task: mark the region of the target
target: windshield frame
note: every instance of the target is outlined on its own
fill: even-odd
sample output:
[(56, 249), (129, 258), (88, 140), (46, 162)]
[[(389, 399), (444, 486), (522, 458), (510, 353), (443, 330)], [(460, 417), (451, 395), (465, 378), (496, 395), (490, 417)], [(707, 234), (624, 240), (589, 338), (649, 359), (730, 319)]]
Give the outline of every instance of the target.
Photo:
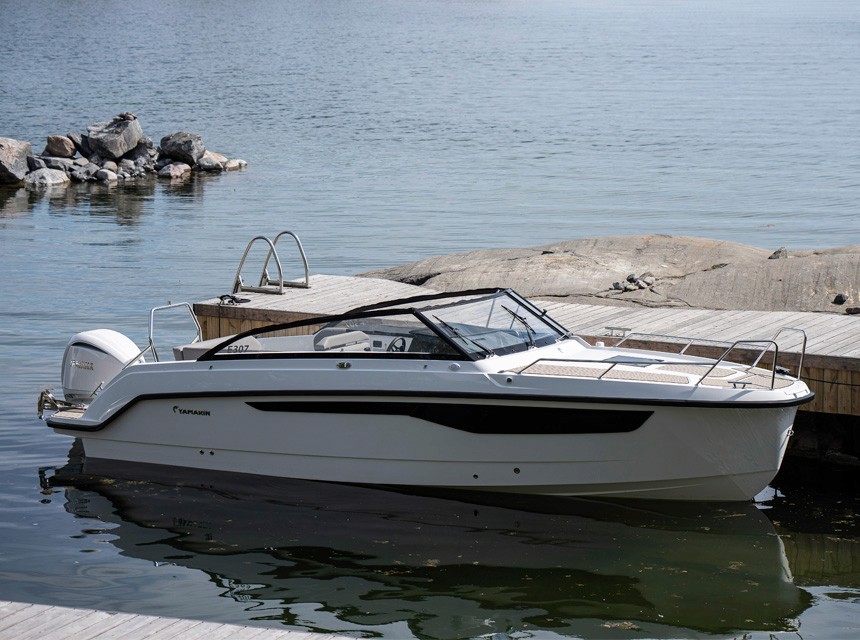
[[(482, 295), (467, 300), (461, 299), (415, 310), (429, 324), (438, 324), (437, 333), (444, 335), (472, 360), (477, 360), (520, 352), (556, 343), (569, 337), (569, 331), (533, 304), (510, 289), (499, 289), (487, 295)], [(438, 312), (448, 309), (469, 306), (476, 306), (487, 302), (491, 302), (488, 312), (486, 328), (491, 332), (501, 334), (513, 331), (513, 326), (517, 323), (524, 328), (526, 336), (522, 341), (491, 347), (481, 343), (471, 334), (464, 332), (462, 327), (470, 325), (458, 326), (449, 320), (440, 319)], [(506, 312), (511, 319), (508, 329), (500, 327), (491, 327), (492, 315), (498, 311)], [(505, 299), (513, 302), (517, 307), (519, 313), (505, 305)], [(473, 344), (478, 350), (470, 349), (458, 342)], [(532, 322), (540, 324), (544, 331), (537, 331)], [(523, 316), (523, 310), (530, 315), (530, 319)]]
[[(332, 316), (315, 316), (291, 322), (271, 324), (253, 328), (226, 338), (198, 357), (196, 361), (308, 358), (343, 358), (347, 354), (340, 352), (245, 351), (231, 352), (226, 348), (245, 338), (273, 332), (290, 330), (315, 325), (321, 328), (345, 321), (403, 315), (411, 315), (415, 317), (454, 351), (449, 354), (435, 354), (415, 352), (397, 353), (369, 352), (350, 352), (347, 357), (361, 359), (387, 357), (439, 360), (459, 360), (476, 361), (499, 355), (504, 355), (547, 344), (551, 344), (569, 337), (569, 333), (565, 328), (524, 298), (509, 289), (481, 289), (475, 290), (426, 295), (366, 306), (346, 313)], [(456, 332), (446, 330), (442, 321), (433, 318), (434, 313), (464, 305), (506, 299), (510, 299), (522, 308), (526, 308), (533, 316), (556, 334), (552, 338), (530, 339), (524, 348), (506, 348), (490, 349), (478, 344), (476, 349), (469, 349), (463, 345), (474, 341), (470, 339), (457, 339)], [(399, 306), (411, 302), (429, 302), (440, 300), (442, 304), (419, 306)]]

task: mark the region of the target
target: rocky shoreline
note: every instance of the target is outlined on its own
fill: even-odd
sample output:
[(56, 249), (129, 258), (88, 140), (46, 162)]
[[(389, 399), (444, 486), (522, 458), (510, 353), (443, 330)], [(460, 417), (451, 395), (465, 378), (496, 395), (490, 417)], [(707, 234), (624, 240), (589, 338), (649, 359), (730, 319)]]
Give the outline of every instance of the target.
[(736, 243), (699, 238), (649, 234), (572, 240), (531, 248), (482, 250), (436, 257), (408, 264), (361, 274), (448, 291), (488, 287), (510, 287), (531, 298), (595, 304), (735, 310), (796, 311), (860, 314), (860, 244), (821, 250), (764, 249)]
[(0, 137), (0, 185), (23, 185), (29, 188), (38, 188), (67, 185), (72, 182), (91, 182), (114, 183), (155, 176), (173, 180), (188, 177), (193, 171), (210, 172), (232, 171), (244, 168), (248, 164), (242, 159), (231, 159), (207, 149), (200, 135), (181, 131), (162, 137), (157, 147), (144, 133), (139, 120), (133, 113), (124, 112), (107, 121), (90, 124), (84, 132), (71, 132), (65, 135), (49, 135), (42, 154), (34, 154), (31, 142)]

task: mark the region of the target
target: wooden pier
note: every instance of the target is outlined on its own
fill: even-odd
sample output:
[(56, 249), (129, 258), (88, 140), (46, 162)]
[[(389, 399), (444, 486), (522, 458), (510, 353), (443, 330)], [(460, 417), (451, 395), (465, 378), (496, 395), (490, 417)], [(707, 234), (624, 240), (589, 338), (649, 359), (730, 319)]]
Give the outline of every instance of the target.
[[(629, 332), (669, 336), (676, 335), (703, 340), (726, 342), (749, 338), (770, 339), (782, 326), (803, 329), (809, 337), (801, 376), (816, 394), (816, 400), (802, 408), (806, 411), (847, 416), (860, 417), (860, 316), (799, 312), (727, 311), (698, 309), (654, 308), (575, 304), (537, 300), (533, 301), (574, 333), (592, 342), (603, 341), (609, 346)], [(335, 315), (359, 306), (435, 292), (431, 289), (385, 280), (359, 277), (316, 275), (309, 277), (309, 288), (286, 288), (282, 294), (243, 291), (235, 295), (246, 302), (227, 305), (219, 297), (194, 304), (194, 309), (203, 329), (205, 339), (224, 336), (273, 323), (295, 321), (318, 315)], [(780, 339), (780, 365), (792, 365), (798, 361), (800, 344), (797, 334), (784, 334)], [(652, 335), (631, 340), (627, 344), (661, 350), (678, 349), (683, 345), (669, 339)], [(696, 355), (719, 355), (725, 347), (715, 346), (696, 350)]]
[(215, 623), (192, 620), (34, 604), (5, 601), (0, 601), (0, 638), (11, 640), (130, 640), (267, 640), (353, 640), (349, 636), (305, 632), (254, 626)]
[[(636, 308), (535, 301), (568, 329), (592, 341), (604, 340), (607, 344), (628, 332), (665, 335), (679, 335), (692, 338), (730, 343), (741, 339), (773, 337), (782, 326), (801, 329), (807, 333), (808, 341), (801, 377), (816, 394), (816, 400), (800, 408), (805, 411), (854, 416), (860, 416), (860, 316), (797, 312), (727, 311), (693, 309)], [(798, 361), (800, 344), (796, 335), (784, 334), (779, 341), (781, 345), (780, 365), (793, 365)], [(632, 345), (662, 350), (676, 347), (677, 343), (656, 337), (627, 342)], [(699, 349), (700, 355), (717, 356), (723, 351), (723, 347), (713, 347), (710, 351)]]

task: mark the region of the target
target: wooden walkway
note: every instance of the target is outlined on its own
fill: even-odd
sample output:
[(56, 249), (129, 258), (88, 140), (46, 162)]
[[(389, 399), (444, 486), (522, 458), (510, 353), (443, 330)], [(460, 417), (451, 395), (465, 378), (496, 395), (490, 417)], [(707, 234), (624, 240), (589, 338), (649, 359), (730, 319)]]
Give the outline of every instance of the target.
[[(535, 301), (542, 308), (547, 309), (551, 316), (576, 333), (597, 336), (607, 336), (609, 327), (625, 328), (633, 331), (687, 336), (718, 341), (733, 341), (738, 339), (772, 337), (782, 326), (803, 329), (808, 335), (807, 353), (814, 358), (824, 357), (845, 360), (860, 359), (860, 316), (802, 312), (726, 311), (695, 309), (657, 308), (639, 308), (561, 303), (546, 301)], [(785, 341), (788, 345), (799, 342), (786, 334)]]
[(249, 302), (236, 305), (223, 304), (219, 297), (194, 304), (194, 310), (201, 324), (205, 339), (229, 335), (267, 324), (296, 321), (317, 315), (334, 315), (347, 312), (354, 307), (435, 292), (430, 289), (387, 280), (344, 276), (312, 275), (309, 279), (310, 288), (286, 288), (283, 294), (258, 293), (245, 291), (235, 294), (237, 298), (249, 300)]
[[(801, 409), (807, 411), (860, 416), (860, 316), (801, 312), (725, 311), (695, 309), (637, 308), (535, 301), (540, 306), (572, 332), (592, 341), (603, 340), (610, 345), (627, 331), (671, 336), (675, 335), (730, 343), (742, 339), (770, 339), (784, 326), (805, 330), (808, 340), (802, 377), (816, 394), (816, 399)], [(800, 346), (798, 333), (783, 333), (779, 340), (782, 365), (795, 365)], [(659, 348), (668, 341), (655, 338), (635, 341), (643, 346)], [(715, 348), (709, 355), (718, 355), (723, 349)]]
[(4, 601), (0, 601), (0, 638), (8, 640), (141, 640), (145, 638), (149, 640), (355, 640), (349, 636), (303, 632), (251, 626), (214, 623), (200, 621), (42, 605)]
[[(805, 330), (809, 339), (802, 377), (817, 395), (814, 402), (804, 406), (804, 410), (845, 415), (860, 416), (860, 316), (797, 312), (721, 311), (697, 309), (657, 308), (575, 304), (538, 300), (538, 304), (571, 331), (592, 341), (603, 340), (609, 344), (626, 329), (640, 333), (685, 336), (691, 338), (729, 342), (741, 339), (770, 339), (782, 326)], [(249, 301), (241, 304), (225, 305), (217, 298), (195, 304), (194, 309), (204, 330), (204, 339), (220, 337), (272, 323), (299, 320), (320, 314), (335, 315), (359, 306), (434, 292), (430, 289), (386, 280), (343, 276), (314, 275), (310, 279), (310, 289), (287, 289), (283, 295), (243, 292), (237, 295)], [(783, 334), (780, 339), (781, 364), (795, 364), (792, 356), (800, 346), (795, 334)], [(665, 349), (668, 341), (651, 338), (637, 341), (638, 346)], [(718, 355), (722, 350), (715, 348), (713, 354)]]

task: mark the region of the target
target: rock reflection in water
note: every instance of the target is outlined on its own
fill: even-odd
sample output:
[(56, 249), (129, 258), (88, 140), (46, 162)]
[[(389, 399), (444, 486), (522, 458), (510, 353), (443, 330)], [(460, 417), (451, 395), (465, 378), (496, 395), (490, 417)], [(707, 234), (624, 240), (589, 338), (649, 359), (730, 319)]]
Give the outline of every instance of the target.
[(204, 572), (230, 596), (264, 612), (257, 617), (317, 631), (333, 631), (324, 622), (332, 616), (359, 628), (401, 622), (420, 638), (449, 638), (540, 629), (581, 637), (628, 637), (631, 629), (640, 628), (650, 637), (677, 637), (679, 628), (714, 633), (748, 630), (785, 631), (810, 603), (809, 595), (794, 585), (781, 542), (769, 520), (752, 505), (692, 505), (657, 503), (619, 503), (464, 493), (419, 495), (366, 487), (199, 472), (182, 472), (170, 468), (91, 461), (86, 468), (71, 464), (50, 478), (51, 485), (65, 487), (68, 512), (114, 524), (112, 543), (124, 554), (158, 563), (170, 562)]

